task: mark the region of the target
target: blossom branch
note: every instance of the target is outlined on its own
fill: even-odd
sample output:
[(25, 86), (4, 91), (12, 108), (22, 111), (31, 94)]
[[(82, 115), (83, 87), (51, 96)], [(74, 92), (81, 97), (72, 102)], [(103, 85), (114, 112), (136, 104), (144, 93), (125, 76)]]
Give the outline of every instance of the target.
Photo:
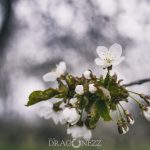
[[(96, 51), (97, 51), (99, 58), (95, 58), (95, 63), (100, 66), (108, 70), (106, 77), (103, 76), (97, 77), (93, 74), (91, 70), (87, 70), (79, 77), (74, 76), (66, 71), (66, 63), (62, 61), (57, 65), (55, 70), (47, 73), (42, 77), (45, 82), (57, 82), (59, 87), (55, 88), (50, 87), (45, 90), (40, 90), (34, 91), (29, 95), (29, 99), (26, 106), (30, 106), (39, 103), (40, 107), (39, 113), (38, 113), (40, 117), (44, 117), (46, 119), (53, 119), (55, 124), (59, 123), (68, 125), (67, 134), (71, 134), (73, 139), (82, 138), (89, 140), (92, 136), (92, 129), (96, 128), (98, 122), (101, 117), (105, 121), (111, 121), (112, 119), (110, 112), (111, 110), (116, 111), (121, 115), (118, 118), (116, 123), (118, 127), (118, 132), (121, 134), (126, 134), (129, 130), (129, 125), (127, 124), (134, 125), (134, 119), (131, 113), (123, 107), (120, 103), (122, 101), (128, 102), (129, 97), (137, 103), (145, 118), (150, 122), (150, 109), (149, 104), (150, 100), (150, 96), (148, 95), (141, 94), (127, 90), (126, 87), (138, 84), (142, 84), (146, 82), (150, 82), (150, 78), (135, 81), (124, 85), (124, 87), (120, 84), (122, 80), (118, 80), (117, 75), (110, 75), (109, 72), (113, 66), (118, 65), (125, 58), (121, 56), (122, 52), (122, 47), (117, 43), (112, 45), (109, 49), (103, 46), (99, 46)], [(141, 104), (137, 99), (130, 95), (130, 93), (134, 93), (143, 99), (148, 105)], [(56, 99), (53, 102), (48, 100), (52, 98)], [(83, 113), (86, 114), (83, 120)]]
[(150, 82), (150, 78), (147, 78), (143, 79), (135, 81), (125, 84), (123, 85), (127, 87), (129, 86), (138, 85), (139, 85), (149, 82)]

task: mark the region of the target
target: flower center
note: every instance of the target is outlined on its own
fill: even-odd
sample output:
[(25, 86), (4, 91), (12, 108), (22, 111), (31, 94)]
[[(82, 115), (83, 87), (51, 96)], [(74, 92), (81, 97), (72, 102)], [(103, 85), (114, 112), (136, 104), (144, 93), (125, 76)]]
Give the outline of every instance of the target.
[(114, 60), (114, 58), (110, 53), (106, 53), (105, 56), (104, 60), (106, 64), (111, 64)]

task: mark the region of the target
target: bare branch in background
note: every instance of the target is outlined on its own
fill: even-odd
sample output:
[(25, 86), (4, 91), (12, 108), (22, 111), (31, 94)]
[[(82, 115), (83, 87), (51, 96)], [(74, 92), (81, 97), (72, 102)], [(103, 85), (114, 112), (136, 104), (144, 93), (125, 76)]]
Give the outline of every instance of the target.
[(144, 79), (143, 79), (131, 82), (127, 84), (125, 84), (123, 85), (127, 87), (130, 86), (143, 84), (149, 82), (150, 82), (150, 78), (146, 78)]

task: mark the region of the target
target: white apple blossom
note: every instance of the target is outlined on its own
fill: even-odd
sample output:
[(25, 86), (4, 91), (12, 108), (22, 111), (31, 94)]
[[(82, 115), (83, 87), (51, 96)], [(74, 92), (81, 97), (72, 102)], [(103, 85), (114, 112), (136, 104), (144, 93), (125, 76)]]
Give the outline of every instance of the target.
[(77, 85), (75, 89), (75, 92), (80, 95), (83, 95), (84, 93), (84, 89), (83, 85)]
[(90, 93), (94, 93), (98, 90), (97, 89), (93, 83), (91, 84), (89, 84), (89, 91)]
[(96, 58), (95, 61), (96, 64), (104, 67), (105, 68), (112, 66), (112, 65), (115, 66), (122, 62), (124, 59), (124, 57), (121, 57), (122, 52), (122, 48), (121, 45), (120, 45), (116, 43), (114, 44), (108, 49), (106, 47), (102, 46), (98, 46), (96, 50), (98, 55), (99, 55), (100, 58)]
[(56, 66), (56, 70), (45, 74), (43, 77), (43, 80), (46, 82), (52, 81), (56, 81), (57, 78), (64, 74), (65, 74), (66, 70), (66, 63), (62, 61), (63, 62), (61, 62)]
[(144, 110), (143, 113), (145, 118), (149, 121), (150, 121), (150, 107), (146, 107), (147, 110)]
[(76, 104), (78, 100), (77, 98), (71, 98), (70, 101), (69, 101), (71, 105), (75, 107)]
[(61, 110), (57, 112), (53, 110), (53, 103), (51, 101), (47, 100), (48, 101), (44, 101), (36, 104), (35, 106), (36, 108), (35, 107), (37, 114), (41, 117), (42, 117), (46, 119), (52, 119), (56, 125), (57, 124), (60, 122), (62, 125), (63, 123), (64, 125), (65, 121), (62, 117), (62, 110)]
[(92, 71), (88, 70), (83, 73), (85, 74), (83, 74), (86, 79), (91, 79), (91, 72)]
[(63, 110), (62, 115), (62, 116), (64, 120), (72, 125), (76, 124), (79, 120), (80, 119), (80, 115), (79, 114), (75, 108), (71, 108), (67, 107)]
[(71, 134), (72, 138), (76, 139), (79, 138), (85, 138), (83, 139), (87, 140), (91, 139), (92, 135), (91, 130), (88, 129), (85, 125), (81, 127), (76, 125), (74, 126), (72, 126), (67, 129), (67, 134)]

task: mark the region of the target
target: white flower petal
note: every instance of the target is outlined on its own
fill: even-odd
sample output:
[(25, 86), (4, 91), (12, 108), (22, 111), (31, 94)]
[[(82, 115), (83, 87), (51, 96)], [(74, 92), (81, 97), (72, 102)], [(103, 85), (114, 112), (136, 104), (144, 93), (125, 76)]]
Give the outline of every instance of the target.
[(66, 103), (62, 102), (59, 106), (59, 108), (64, 109), (66, 105)]
[(122, 49), (121, 45), (120, 45), (116, 43), (112, 45), (109, 49), (110, 53), (114, 56), (115, 59), (119, 59), (120, 58), (122, 53)]
[(92, 136), (92, 134), (90, 130), (89, 131), (88, 130), (86, 134), (85, 132), (85, 135), (82, 137), (86, 140), (90, 140)]
[(59, 119), (58, 116), (57, 116), (53, 114), (52, 119), (56, 125), (59, 123)]
[(60, 122), (62, 124), (66, 123), (66, 122), (62, 117), (62, 111), (55, 112), (53, 109), (53, 103), (49, 100), (47, 101), (40, 102), (36, 104), (34, 105), (36, 106), (34, 106), (38, 115), (41, 117), (45, 118), (46, 119), (52, 119), (56, 125), (57, 124)]
[(56, 81), (57, 77), (57, 76), (56, 72), (48, 72), (50, 73), (46, 73), (43, 77), (43, 80), (46, 82), (52, 81)]
[(63, 117), (65, 121), (73, 125), (77, 123), (79, 121), (80, 117), (80, 116), (76, 109), (74, 108), (70, 108), (66, 107), (63, 111), (62, 113), (62, 117)]
[(133, 121), (135, 120), (130, 118), (130, 124), (133, 125), (135, 121)]
[(129, 127), (127, 125), (126, 130), (127, 133), (129, 131)]
[(122, 130), (123, 133), (121, 134), (126, 134), (127, 132), (123, 127)]
[(122, 57), (120, 57), (117, 61), (116, 59), (113, 63), (113, 66), (116, 66), (120, 64), (125, 58), (123, 55)]
[(49, 101), (42, 101), (44, 102), (37, 103), (35, 106), (37, 114), (41, 117), (45, 118), (46, 119), (50, 119), (51, 117), (51, 116), (53, 109), (53, 104)]
[(96, 65), (103, 66), (104, 65), (104, 61), (102, 59), (98, 58), (96, 58), (95, 61)]
[(53, 111), (52, 116), (52, 118), (54, 122), (56, 125), (60, 122), (61, 124), (65, 124), (67, 122), (63, 119), (62, 115), (62, 111), (58, 111), (58, 112)]
[(101, 59), (105, 58), (105, 54), (108, 53), (108, 49), (106, 47), (102, 46), (98, 46), (96, 50), (97, 53)]
[(88, 128), (84, 125), (83, 127), (78, 126), (74, 125), (76, 126), (72, 126), (67, 129), (67, 134), (71, 134), (72, 138), (76, 139), (79, 138), (85, 138), (83, 139), (87, 140), (91, 139), (92, 135), (91, 130), (87, 129)]
[(66, 63), (64, 62), (60, 62), (57, 66), (56, 70), (57, 76), (59, 76), (63, 75), (66, 71)]

